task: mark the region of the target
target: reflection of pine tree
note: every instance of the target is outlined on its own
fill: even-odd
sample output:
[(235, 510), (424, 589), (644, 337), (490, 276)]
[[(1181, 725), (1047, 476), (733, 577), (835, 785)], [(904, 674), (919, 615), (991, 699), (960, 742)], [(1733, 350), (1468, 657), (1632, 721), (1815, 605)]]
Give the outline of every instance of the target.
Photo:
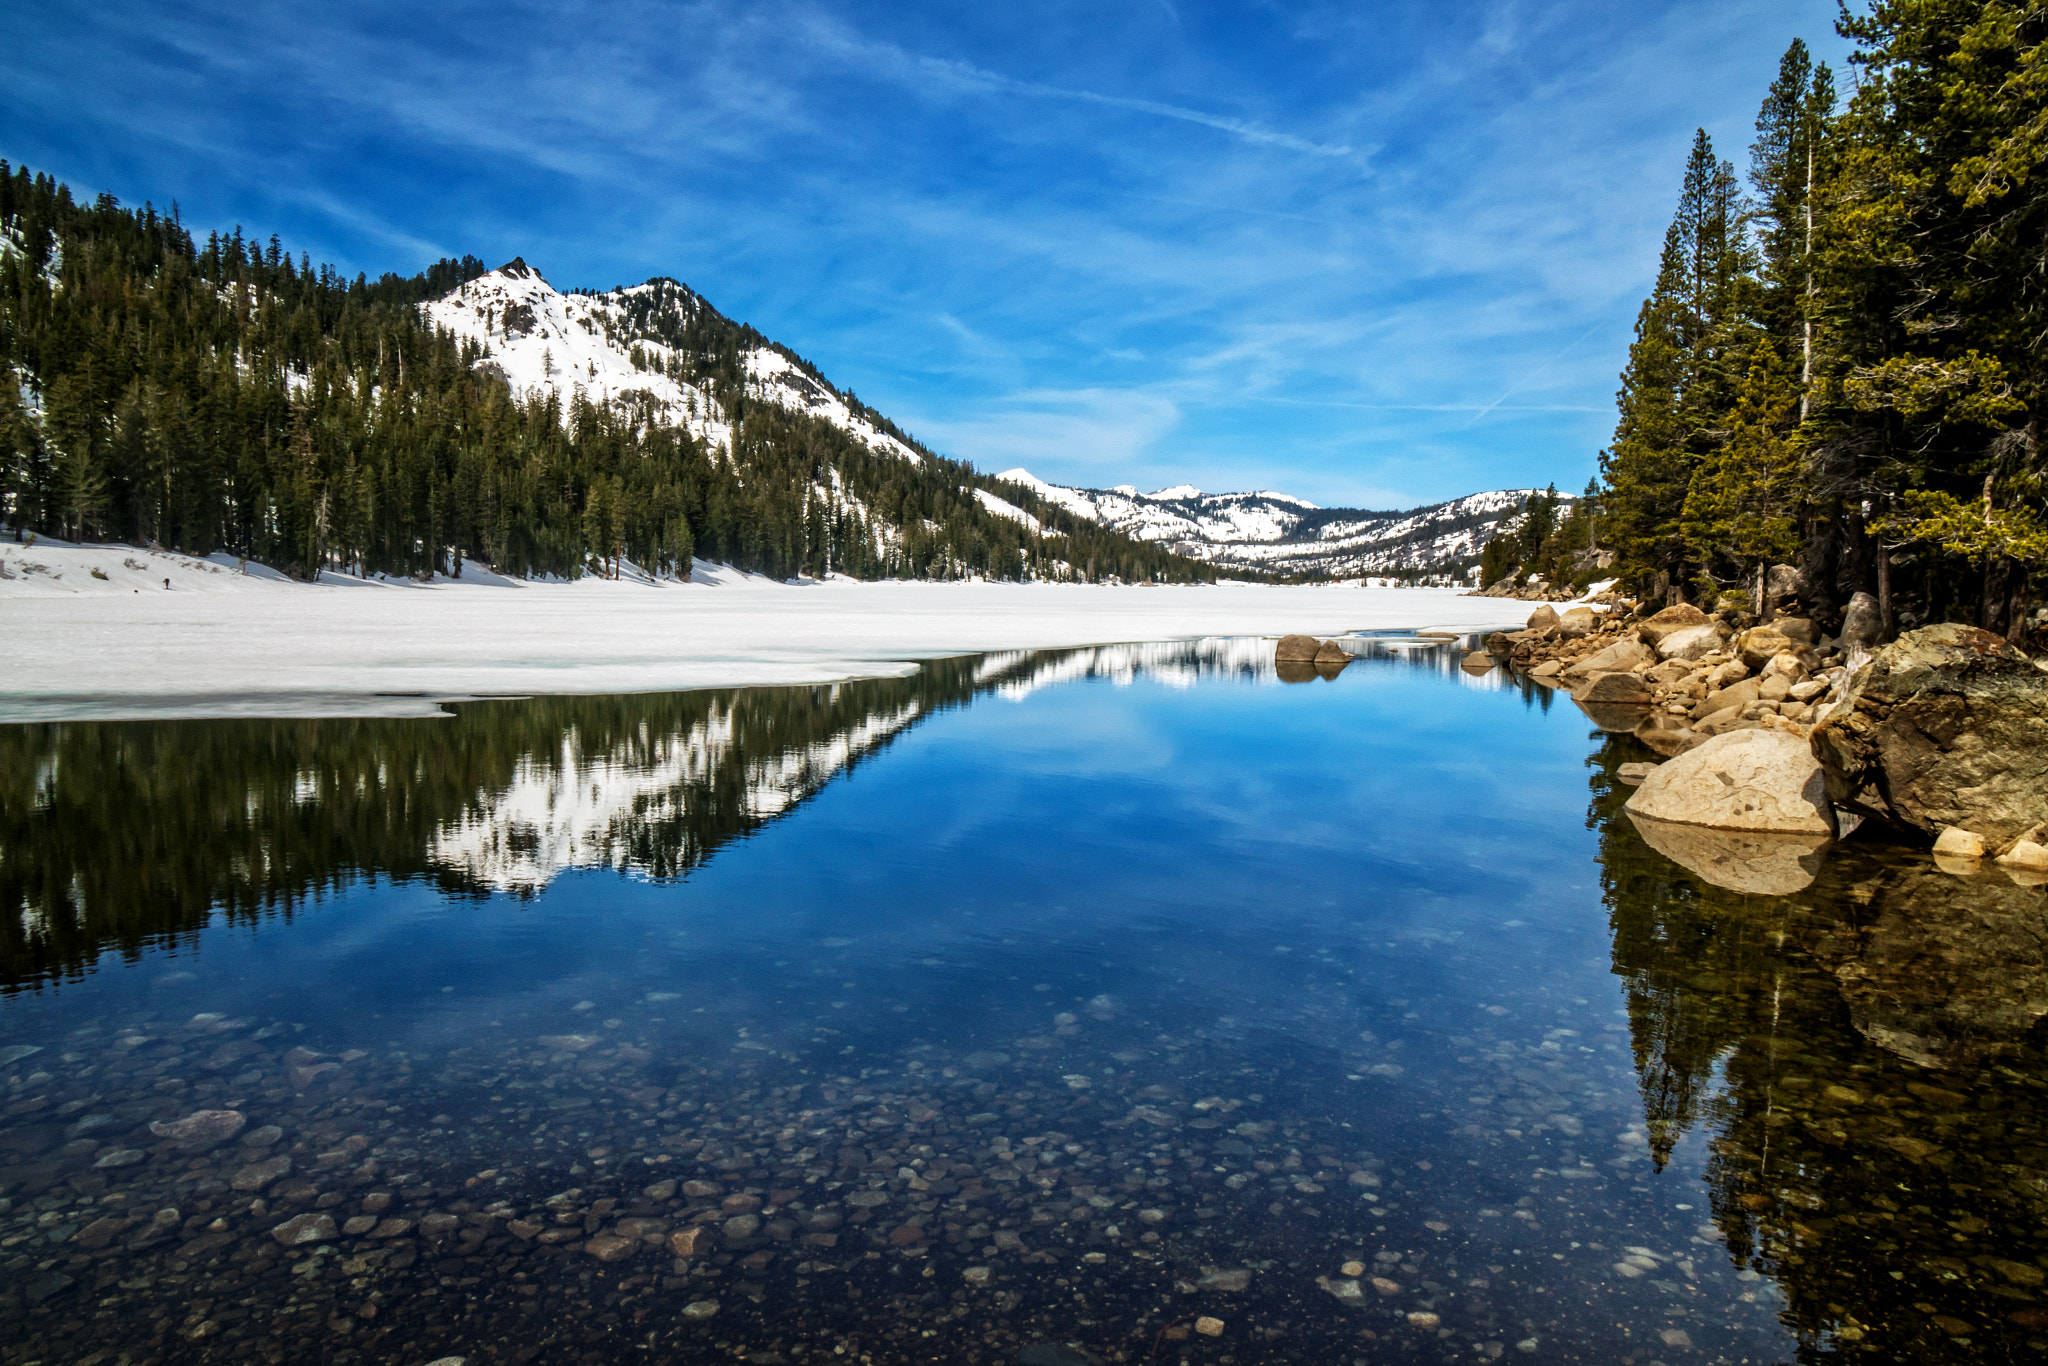
[[(1871, 1359), (1955, 1362), (2038, 1360), (2042, 1317), (2012, 1295), (2032, 1291), (2048, 1260), (2048, 1061), (2040, 1031), (1990, 1042), (2009, 1054), (2002, 1068), (1928, 1069), (1874, 1044), (1853, 1027), (1843, 983), (1866, 993), (1904, 926), (1935, 944), (1936, 956), (1899, 967), (1906, 988), (1940, 1004), (2005, 991), (2025, 1021), (2048, 971), (2038, 934), (2038, 897), (1999, 882), (1960, 883), (1910, 861), (1838, 851), (1809, 890), (1787, 898), (1746, 897), (1704, 883), (1645, 847), (1620, 809), (1628, 791), (1610, 778), (1631, 742), (1613, 740), (1596, 762), (1588, 821), (1599, 831), (1601, 879), (1613, 933), (1614, 971), (1623, 977), (1647, 1126), (1660, 1167), (1687, 1130), (1710, 1133), (1705, 1171), (1710, 1207), (1733, 1260), (1775, 1278), (1786, 1292), (1786, 1322), (1802, 1335), (1801, 1362), (1833, 1359), (1834, 1348), (1861, 1345)], [(1923, 927), (1946, 916), (1963, 936), (2006, 925), (2005, 937), (1968, 952), (1941, 949), (1941, 934)], [(1888, 925), (1893, 941), (1872, 941)]]

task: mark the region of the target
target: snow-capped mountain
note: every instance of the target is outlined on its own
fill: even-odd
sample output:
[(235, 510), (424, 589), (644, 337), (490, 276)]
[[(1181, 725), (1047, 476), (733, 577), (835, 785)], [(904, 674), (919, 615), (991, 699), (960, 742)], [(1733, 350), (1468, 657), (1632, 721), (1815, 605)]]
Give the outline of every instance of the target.
[[(888, 420), (841, 393), (796, 354), (723, 315), (687, 286), (666, 277), (603, 292), (559, 290), (521, 259), (468, 281), (424, 307), (430, 322), (478, 348), (480, 369), (500, 375), (519, 399), (554, 396), (567, 414), (577, 394), (595, 403), (637, 407), (652, 421), (682, 427), (714, 449), (732, 450), (736, 403), (765, 403), (821, 418), (878, 453), (920, 464), (924, 457)], [(1211, 494), (1186, 484), (1144, 493), (1130, 485), (1090, 490), (1053, 485), (1016, 468), (997, 476), (1098, 527), (1221, 566), (1281, 575), (1382, 576), (1464, 582), (1497, 523), (1517, 512), (1531, 490), (1499, 490), (1400, 513), (1320, 506), (1274, 491)], [(971, 493), (987, 512), (1041, 533), (1041, 520), (983, 487)], [(834, 487), (816, 490), (829, 504), (867, 511)]]
[(1494, 490), (1402, 512), (1320, 507), (1300, 498), (1269, 491), (1211, 494), (1185, 484), (1143, 493), (1129, 484), (1101, 490), (1052, 485), (1017, 467), (995, 477), (1033, 490), (1042, 499), (1138, 539), (1158, 542), (1183, 555), (1220, 564), (1287, 575), (1324, 574), (1339, 578), (1386, 576), (1466, 583), (1495, 527), (1520, 510), (1534, 490)]
[(520, 258), (425, 305), (430, 322), (483, 349), (490, 367), (522, 398), (553, 392), (566, 402), (578, 391), (594, 403), (646, 404), (656, 420), (685, 428), (711, 446), (731, 449), (730, 401), (734, 396), (816, 415), (877, 450), (918, 464), (921, 455), (832, 388), (816, 370), (751, 330), (726, 319), (689, 287), (664, 277), (607, 292), (561, 292)]

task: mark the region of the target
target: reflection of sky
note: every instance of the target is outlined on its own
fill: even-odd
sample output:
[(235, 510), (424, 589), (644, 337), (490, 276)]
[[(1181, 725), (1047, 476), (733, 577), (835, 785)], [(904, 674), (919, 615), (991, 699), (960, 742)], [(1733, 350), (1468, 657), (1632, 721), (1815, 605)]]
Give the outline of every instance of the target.
[(1476, 693), (1395, 661), (1361, 661), (1334, 681), (1287, 687), (1233, 680), (1089, 680), (936, 715), (781, 821), (724, 849), (685, 883), (641, 884), (602, 870), (567, 873), (534, 900), (446, 898), (422, 886), (358, 885), (280, 925), (210, 931), (175, 957), (197, 980), (152, 988), (174, 955), (157, 953), (1, 1015), (12, 1038), (113, 995), (174, 996), (176, 1008), (285, 1013), (318, 1029), (360, 1030), (366, 1014), (440, 1033), (592, 999), (600, 1013), (652, 989), (686, 990), (732, 1027), (818, 1009), (851, 977), (874, 1010), (842, 1006), (831, 1018), (893, 1036), (976, 1029), (962, 1003), (1037, 1011), (1052, 981), (1056, 1000), (1107, 993), (1181, 1022), (1254, 1011), (1288, 1016), (1306, 984), (1369, 1010), (1384, 996), (1442, 997), (1454, 1011), (1557, 975), (1552, 988), (1584, 996), (1605, 986), (1604, 929), (1584, 826), (1586, 723), (1567, 708), (1545, 716), (1510, 692)]

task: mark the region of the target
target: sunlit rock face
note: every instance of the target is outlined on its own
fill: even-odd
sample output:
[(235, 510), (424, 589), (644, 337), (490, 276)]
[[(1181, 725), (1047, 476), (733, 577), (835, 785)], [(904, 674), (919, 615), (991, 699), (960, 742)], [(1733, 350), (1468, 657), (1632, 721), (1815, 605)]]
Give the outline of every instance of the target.
[(1856, 676), (1848, 693), (1815, 727), (1812, 746), (1825, 767), (1830, 794), (1836, 802), (1931, 839), (1951, 825), (1978, 833), (1995, 849), (2048, 820), (2048, 673), (1993, 633), (1952, 623), (1922, 628), (1879, 650)]

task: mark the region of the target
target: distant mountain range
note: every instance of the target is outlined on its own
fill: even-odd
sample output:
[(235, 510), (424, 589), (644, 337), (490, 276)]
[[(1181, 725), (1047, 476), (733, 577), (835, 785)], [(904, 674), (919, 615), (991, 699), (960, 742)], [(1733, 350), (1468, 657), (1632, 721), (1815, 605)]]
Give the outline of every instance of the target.
[(1324, 575), (1336, 578), (1386, 577), (1449, 584), (1469, 584), (1485, 544), (1501, 524), (1519, 512), (1534, 489), (1494, 490), (1424, 507), (1395, 511), (1321, 507), (1288, 494), (1266, 491), (1211, 494), (1186, 484), (1143, 493), (1130, 484), (1096, 490), (1051, 484), (1018, 467), (996, 475), (998, 480), (1029, 489), (1044, 501), (1137, 539), (1157, 543), (1179, 554), (1221, 566), (1289, 576)]

